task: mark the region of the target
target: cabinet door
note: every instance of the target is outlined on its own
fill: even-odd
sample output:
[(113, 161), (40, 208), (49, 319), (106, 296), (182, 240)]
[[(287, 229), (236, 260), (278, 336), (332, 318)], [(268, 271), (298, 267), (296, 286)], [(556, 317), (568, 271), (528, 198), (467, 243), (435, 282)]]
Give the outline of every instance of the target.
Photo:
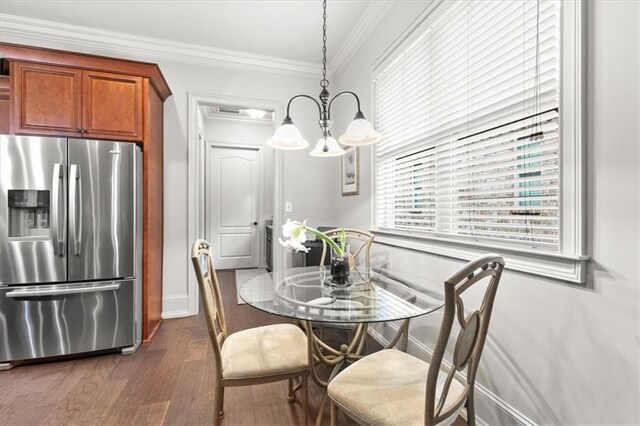
[(11, 122), (13, 133), (20, 134), (35, 134), (65, 136), (78, 136), (81, 126), (81, 71), (69, 68), (28, 63), (14, 62), (11, 69), (13, 83), (11, 96), (13, 104)]
[(83, 71), (83, 127), (86, 137), (109, 139), (141, 141), (143, 138), (142, 78), (94, 71)]

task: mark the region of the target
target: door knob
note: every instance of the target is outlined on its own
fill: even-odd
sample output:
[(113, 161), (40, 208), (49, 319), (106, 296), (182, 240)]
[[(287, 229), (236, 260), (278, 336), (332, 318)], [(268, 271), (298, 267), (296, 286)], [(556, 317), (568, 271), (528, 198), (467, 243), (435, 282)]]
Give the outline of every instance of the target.
[(253, 223), (254, 226), (258, 225), (258, 223), (259, 222), (255, 221)]

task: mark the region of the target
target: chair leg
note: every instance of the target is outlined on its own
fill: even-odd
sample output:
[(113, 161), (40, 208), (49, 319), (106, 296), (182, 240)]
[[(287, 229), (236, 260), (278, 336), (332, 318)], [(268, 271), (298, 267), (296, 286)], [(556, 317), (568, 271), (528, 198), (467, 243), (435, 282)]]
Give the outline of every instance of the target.
[(223, 407), (224, 401), (224, 386), (217, 386), (214, 398), (213, 422), (214, 426), (219, 425), (221, 421), (224, 416), (224, 411)]
[(289, 403), (293, 403), (295, 400), (294, 384), (294, 380), (295, 379), (291, 378), (289, 379), (288, 380), (288, 401)]
[(337, 416), (337, 408), (335, 404), (334, 404), (332, 400), (330, 400), (330, 425), (332, 426), (336, 426)]
[(467, 413), (467, 425), (470, 426), (475, 426), (476, 423), (474, 401), (474, 390), (475, 389), (471, 388), (467, 397), (465, 404), (466, 409)]
[(302, 382), (302, 389), (303, 409), (303, 425), (306, 426), (308, 425), (308, 374), (304, 374), (301, 378)]

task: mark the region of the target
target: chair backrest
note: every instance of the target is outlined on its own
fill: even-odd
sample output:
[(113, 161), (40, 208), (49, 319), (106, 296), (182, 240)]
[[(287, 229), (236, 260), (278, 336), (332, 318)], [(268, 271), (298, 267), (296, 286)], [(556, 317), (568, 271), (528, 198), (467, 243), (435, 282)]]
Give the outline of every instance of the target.
[(222, 371), (221, 348), (223, 343), (227, 336), (227, 327), (223, 304), (219, 284), (212, 259), (211, 246), (207, 241), (200, 239), (193, 243), (191, 251), (191, 258), (195, 272), (199, 287), (210, 338), (213, 349), (214, 359), (217, 374), (221, 375)]
[[(464, 403), (468, 395), (473, 392), (477, 370), (487, 333), (496, 292), (504, 266), (504, 259), (494, 253), (477, 258), (458, 270), (445, 281), (445, 309), (440, 331), (431, 361), (427, 380), (425, 410), (425, 425), (435, 425), (448, 418)], [(441, 371), (442, 363), (449, 339), (453, 328), (454, 318), (458, 320), (461, 329), (458, 334), (453, 354), (452, 365), (448, 372), (439, 400), (436, 400), (438, 375)], [(461, 295), (474, 284), (483, 280), (488, 280), (488, 282), (480, 308), (472, 311), (465, 315), (465, 309)], [(448, 404), (446, 412), (442, 412), (455, 372), (463, 370), (467, 367), (465, 388), (463, 393), (453, 405)]]
[[(370, 269), (371, 255), (371, 246), (375, 237), (376, 236), (365, 231), (355, 229), (345, 228), (344, 229), (347, 237), (347, 242), (351, 247), (350, 254), (355, 261), (361, 253), (364, 257), (365, 266), (367, 273)], [(332, 239), (338, 239), (344, 228), (336, 228), (325, 232), (328, 237)], [(324, 265), (325, 257), (328, 251), (328, 244), (322, 239), (323, 249), (320, 262), (320, 265)]]

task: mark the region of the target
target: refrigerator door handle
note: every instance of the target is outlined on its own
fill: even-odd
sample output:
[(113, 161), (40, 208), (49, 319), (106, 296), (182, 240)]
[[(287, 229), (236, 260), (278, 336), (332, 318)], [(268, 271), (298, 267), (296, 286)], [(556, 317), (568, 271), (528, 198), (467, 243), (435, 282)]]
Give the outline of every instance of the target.
[(79, 165), (73, 164), (70, 167), (70, 199), (69, 206), (71, 214), (70, 217), (70, 228), (71, 236), (70, 236), (73, 246), (73, 254), (77, 256), (80, 255), (81, 250), (82, 228), (82, 216), (79, 210), (82, 203), (81, 172)]
[(54, 165), (52, 181), (52, 207), (51, 211), (52, 227), (52, 234), (54, 255), (59, 256), (63, 256), (65, 243), (63, 238), (61, 238), (64, 234), (61, 230), (61, 226), (65, 226), (64, 210), (60, 212), (61, 205), (64, 201), (61, 202), (60, 198), (64, 193), (60, 190), (61, 182), (64, 178), (63, 167), (61, 163), (55, 163)]
[(94, 286), (90, 286), (71, 288), (50, 288), (44, 289), (40, 288), (26, 289), (17, 289), (6, 293), (7, 297), (16, 298), (64, 295), (97, 292), (118, 290), (120, 287), (120, 283), (109, 283), (111, 284), (106, 284)]

